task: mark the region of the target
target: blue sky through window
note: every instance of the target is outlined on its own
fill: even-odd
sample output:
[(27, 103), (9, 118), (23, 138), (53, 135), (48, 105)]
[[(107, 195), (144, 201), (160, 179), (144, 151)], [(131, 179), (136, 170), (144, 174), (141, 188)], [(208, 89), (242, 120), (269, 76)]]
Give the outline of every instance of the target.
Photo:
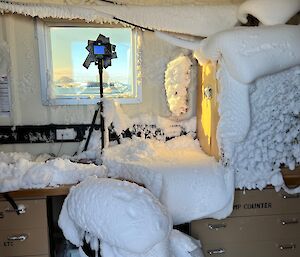
[(88, 40), (96, 40), (99, 34), (109, 37), (111, 43), (116, 45), (116, 50), (118, 58), (112, 60), (112, 65), (103, 71), (103, 77), (104, 83), (118, 83), (126, 85), (126, 89), (131, 90), (128, 85), (132, 83), (132, 59), (131, 36), (131, 30), (122, 28), (101, 28), (79, 27), (52, 27), (50, 30), (52, 57), (54, 87), (56, 85), (58, 94), (63, 94), (64, 91), (69, 92), (66, 94), (74, 94), (71, 92), (80, 87), (76, 93), (77, 95), (81, 92), (86, 92), (81, 88), (88, 82), (94, 82), (95, 83), (99, 81), (98, 69), (93, 62), (88, 69), (84, 68), (82, 65), (88, 54), (86, 48)]

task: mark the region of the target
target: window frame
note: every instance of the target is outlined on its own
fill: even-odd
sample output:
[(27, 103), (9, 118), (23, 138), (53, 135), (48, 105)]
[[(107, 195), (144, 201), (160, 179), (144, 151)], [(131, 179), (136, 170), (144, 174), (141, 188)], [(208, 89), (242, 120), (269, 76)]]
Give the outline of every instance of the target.
[[(56, 105), (92, 105), (98, 103), (100, 99), (99, 96), (93, 98), (81, 96), (78, 98), (61, 97), (57, 98), (51, 98), (49, 93), (51, 85), (51, 77), (52, 61), (50, 35), (50, 27), (88, 27), (111, 28), (123, 28), (122, 26), (114, 24), (108, 24), (86, 23), (82, 21), (63, 21), (42, 20), (37, 18), (35, 22), (36, 26), (36, 36), (38, 44), (40, 71), (41, 95), (42, 104), (47, 106)], [(132, 86), (133, 92), (131, 97), (107, 97), (113, 99), (121, 104), (134, 104), (142, 102), (142, 89), (141, 72), (141, 48), (140, 42), (141, 32), (137, 29), (132, 29), (132, 34), (131, 41), (133, 55), (132, 80), (133, 85)]]

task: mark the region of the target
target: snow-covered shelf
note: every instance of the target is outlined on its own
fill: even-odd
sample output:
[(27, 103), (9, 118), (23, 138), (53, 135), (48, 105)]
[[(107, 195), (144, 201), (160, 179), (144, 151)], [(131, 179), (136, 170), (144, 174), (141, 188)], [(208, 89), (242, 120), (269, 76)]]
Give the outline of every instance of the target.
[[(37, 189), (22, 189), (14, 191), (8, 192), (10, 196), (14, 198), (17, 197), (40, 197), (55, 196), (66, 195), (68, 194), (70, 189), (73, 185), (60, 185), (62, 186), (54, 187), (48, 187)], [(293, 186), (300, 185), (300, 167), (298, 167), (293, 171), (292, 172), (287, 168), (283, 168), (282, 171), (283, 177), (285, 182), (287, 186), (291, 187)], [(2, 197), (3, 193), (0, 193), (0, 200)]]

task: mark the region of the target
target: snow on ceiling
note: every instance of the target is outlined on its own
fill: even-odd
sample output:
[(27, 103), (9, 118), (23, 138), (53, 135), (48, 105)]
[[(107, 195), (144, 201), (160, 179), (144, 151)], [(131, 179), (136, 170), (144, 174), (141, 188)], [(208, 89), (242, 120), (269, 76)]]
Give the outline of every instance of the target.
[(167, 6), (163, 5), (157, 6), (117, 5), (107, 4), (90, 4), (89, 1), (74, 1), (78, 4), (50, 4), (22, 3), (6, 1), (0, 2), (0, 12), (9, 12), (36, 17), (45, 18), (82, 19), (88, 22), (110, 22), (117, 23), (116, 18), (147, 28), (164, 31), (188, 34), (205, 37), (220, 31), (234, 27), (238, 22), (236, 15), (238, 6), (233, 4), (226, 3), (222, 4), (177, 5)]
[(300, 11), (300, 0), (249, 0), (240, 5), (238, 12), (238, 16), (239, 20), (243, 23), (247, 23), (247, 18), (248, 14), (249, 14), (257, 18), (262, 24), (267, 25), (271, 25), (284, 24), (292, 18), (296, 14)]

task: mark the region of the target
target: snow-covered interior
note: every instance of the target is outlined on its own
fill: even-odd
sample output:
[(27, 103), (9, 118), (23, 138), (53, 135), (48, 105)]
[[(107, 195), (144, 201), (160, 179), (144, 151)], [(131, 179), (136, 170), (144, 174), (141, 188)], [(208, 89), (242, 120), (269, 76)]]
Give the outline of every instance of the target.
[(299, 96), (300, 74), (299, 76), (300, 54), (299, 46), (300, 38), (300, 25), (278, 25), (276, 26), (242, 27), (216, 34), (202, 41), (200, 47), (195, 53), (195, 57), (203, 64), (209, 61), (218, 62), (219, 68), (216, 76), (219, 82), (220, 93), (219, 98), (219, 111), (220, 119), (217, 131), (217, 138), (224, 164), (235, 171), (235, 186), (239, 188), (245, 187), (249, 189), (257, 188), (261, 189), (271, 184), (279, 188), (284, 184), (279, 168), (285, 163), (292, 171), (300, 162), (299, 141), (300, 134), (299, 129), (300, 125), (299, 114), (300, 100)]
[[(106, 124), (105, 147), (102, 155), (100, 148), (100, 133), (95, 130), (87, 151), (82, 151), (84, 143), (10, 144), (0, 146), (0, 192), (81, 183), (72, 187), (61, 212), (60, 223), (66, 238), (80, 248), (86, 240), (94, 250), (99, 248), (99, 238), (103, 257), (177, 257), (202, 256), (199, 243), (177, 231), (172, 229), (172, 225), (209, 217), (219, 219), (225, 218), (231, 213), (235, 188), (262, 189), (271, 184), (278, 190), (285, 187), (280, 169), (283, 164), (293, 170), (300, 162), (300, 25), (288, 25), (284, 24), (299, 11), (299, 0), (289, 0), (287, 5), (278, 0), (218, 1), (213, 4), (208, 1), (189, 1), (192, 5), (184, 5), (184, 0), (175, 1), (180, 5), (171, 6), (169, 1), (156, 0), (163, 6), (144, 6), (147, 1), (142, 1), (142, 5), (113, 5), (99, 1), (79, 0), (38, 0), (0, 1), (0, 63), (0, 75), (10, 76), (11, 114), (7, 116), (0, 116), (0, 126), (55, 124), (90, 124), (95, 109), (93, 105), (47, 106), (41, 104), (38, 49), (35, 18), (80, 19), (85, 22), (116, 23), (115, 17), (156, 31), (141, 31), (141, 75), (143, 99), (141, 103), (123, 105), (104, 99), (104, 113)], [(214, 61), (218, 66), (217, 78), (219, 83), (219, 109), (220, 119), (217, 131), (217, 137), (222, 158), (218, 161), (204, 153), (195, 137), (196, 133), (195, 85), (198, 81), (195, 75), (196, 67), (191, 57), (191, 49), (201, 65)], [(239, 21), (246, 24), (248, 13), (257, 18), (264, 26), (255, 27), (235, 27)], [(112, 124), (120, 143), (109, 141), (108, 127)], [(81, 159), (91, 159), (99, 165), (75, 163)], [(143, 185), (120, 181), (115, 178), (129, 180)], [(175, 33), (189, 34), (173, 38)], [(127, 0), (134, 4), (140, 1)]]

